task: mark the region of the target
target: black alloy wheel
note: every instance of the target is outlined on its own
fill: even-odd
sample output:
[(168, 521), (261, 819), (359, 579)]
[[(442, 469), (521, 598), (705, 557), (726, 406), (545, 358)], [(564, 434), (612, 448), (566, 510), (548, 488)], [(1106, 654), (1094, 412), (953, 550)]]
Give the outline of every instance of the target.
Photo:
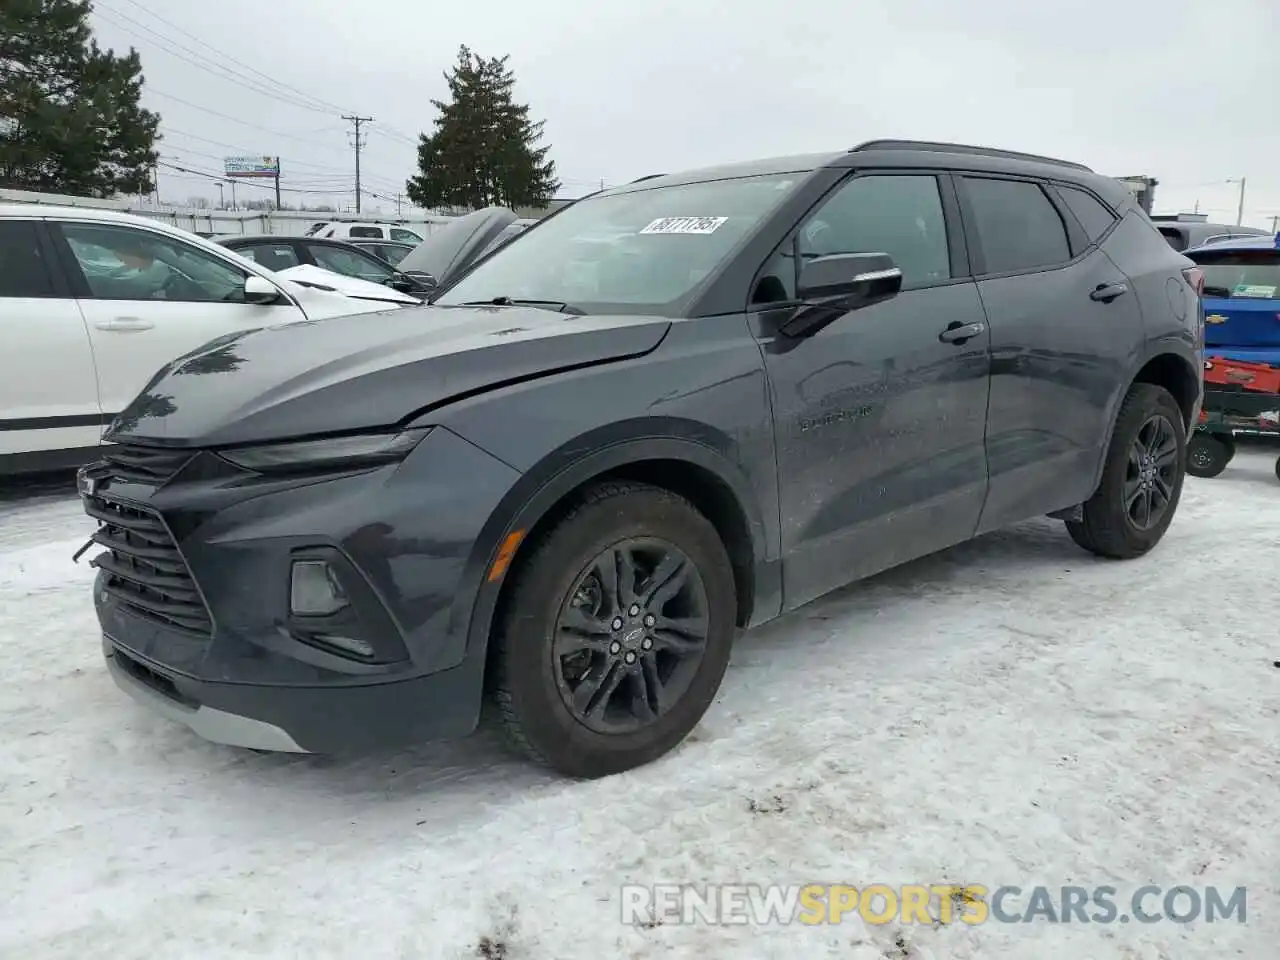
[(659, 538), (633, 538), (614, 544), (594, 558), (579, 575), (562, 605), (551, 647), (557, 685), (566, 706), (583, 725), (604, 735), (630, 732), (654, 722), (680, 700), (696, 675), (705, 650), (709, 629), (708, 594), (697, 569), (680, 547)]
[(1172, 502), (1177, 477), (1179, 446), (1174, 426), (1162, 412), (1149, 417), (1139, 430), (1130, 447), (1127, 473), (1124, 484), (1124, 503), (1129, 520), (1139, 530), (1148, 530), (1159, 524)]

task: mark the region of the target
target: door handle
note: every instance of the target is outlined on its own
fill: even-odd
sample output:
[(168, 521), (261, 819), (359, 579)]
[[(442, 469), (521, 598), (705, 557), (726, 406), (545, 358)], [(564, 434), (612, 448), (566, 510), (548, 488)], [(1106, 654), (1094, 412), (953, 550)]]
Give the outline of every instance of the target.
[(137, 317), (118, 317), (107, 320), (96, 321), (95, 326), (100, 330), (115, 332), (128, 332), (152, 329), (155, 325), (152, 321)]
[(986, 330), (986, 325), (981, 322), (962, 324), (958, 321), (954, 321), (938, 335), (941, 342), (959, 345), (971, 338), (977, 336)]
[(1128, 292), (1128, 286), (1124, 283), (1118, 282), (1099, 284), (1090, 294), (1090, 298), (1095, 301), (1105, 303), (1109, 303)]

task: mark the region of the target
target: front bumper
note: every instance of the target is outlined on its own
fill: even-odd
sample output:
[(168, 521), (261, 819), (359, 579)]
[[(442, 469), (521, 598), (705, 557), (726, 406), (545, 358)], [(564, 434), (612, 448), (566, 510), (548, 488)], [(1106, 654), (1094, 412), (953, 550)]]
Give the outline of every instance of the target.
[(277, 752), (332, 754), (356, 753), (431, 740), (465, 736), (475, 728), (478, 695), (483, 679), (483, 659), (468, 660), (456, 668), (428, 676), (380, 684), (356, 686), (293, 687), (209, 682), (186, 677), (142, 658), (104, 634), (103, 651), (108, 672), (119, 688), (150, 710), (187, 727), (207, 741), (230, 746)]
[[(463, 735), (475, 728), (482, 695), (485, 642), (470, 635), (472, 609), (486, 583), (484, 574), (498, 541), (491, 518), (519, 474), (447, 430), (437, 429), (401, 463), (332, 476), (268, 478), (234, 468), (212, 453), (200, 453), (156, 485), (105, 471), (83, 495), (95, 515), (108, 517), (98, 534), (121, 549), (98, 554), (94, 597), (108, 669), (117, 684), (137, 700), (214, 742), (265, 750), (335, 754)], [(342, 626), (376, 646), (377, 656), (362, 658), (319, 642), (290, 609), (290, 568), (299, 557), (329, 556), (340, 571), (351, 602)], [(148, 554), (160, 568), (146, 566)]]

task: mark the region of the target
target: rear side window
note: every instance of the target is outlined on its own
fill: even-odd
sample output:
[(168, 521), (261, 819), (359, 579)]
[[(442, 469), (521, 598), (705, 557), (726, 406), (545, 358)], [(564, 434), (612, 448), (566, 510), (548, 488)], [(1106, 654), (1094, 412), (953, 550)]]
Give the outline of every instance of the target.
[(1214, 298), (1278, 300), (1280, 288), (1280, 250), (1247, 250), (1198, 253), (1191, 258), (1202, 268), (1205, 276), (1204, 296)]
[(1066, 205), (1079, 222), (1091, 243), (1095, 242), (1109, 230), (1117, 220), (1113, 212), (1087, 192), (1073, 187), (1058, 186), (1059, 193)]
[(1031, 182), (1007, 180), (964, 178), (964, 184), (985, 258), (986, 273), (1002, 273), (1046, 268), (1067, 262), (1072, 258), (1065, 226), (1060, 215), (1040, 186)]
[(383, 239), (383, 233), (382, 228), (378, 227), (360, 226), (352, 226), (349, 230), (349, 236), (355, 238), (364, 238)]
[(243, 256), (253, 260), (265, 268), (272, 271), (280, 271), (299, 265), (300, 261), (293, 247), (289, 244), (271, 243), (267, 243), (237, 248), (236, 252)]
[(34, 224), (28, 221), (0, 220), (0, 297), (19, 298), (45, 298), (53, 295), (51, 278), (39, 243)]

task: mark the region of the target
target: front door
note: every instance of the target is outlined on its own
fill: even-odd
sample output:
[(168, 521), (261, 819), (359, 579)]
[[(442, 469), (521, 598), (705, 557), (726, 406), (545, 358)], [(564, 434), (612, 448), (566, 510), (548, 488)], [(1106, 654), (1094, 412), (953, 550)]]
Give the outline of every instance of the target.
[[(763, 351), (771, 386), (777, 443), (786, 608), (790, 609), (850, 581), (967, 539), (975, 530), (987, 488), (984, 436), (989, 382), (988, 336), (983, 308), (973, 281), (968, 280), (958, 219), (949, 180), (933, 173), (856, 175), (839, 186), (810, 214), (762, 271), (753, 291), (752, 320)], [(775, 332), (791, 310), (767, 304), (794, 299), (797, 266), (819, 255), (888, 252), (904, 273), (903, 291), (891, 299), (846, 314), (809, 338), (793, 340)], [(965, 326), (973, 336), (958, 339), (944, 331)]]
[(81, 286), (79, 304), (87, 324), (95, 357), (102, 408), (109, 418), (125, 408), (159, 369), (210, 340), (232, 332), (266, 326), (300, 316), (300, 309), (283, 297), (274, 305), (244, 303), (245, 274), (240, 268), (196, 246), (157, 232), (123, 225), (71, 222), (50, 225), (60, 231), (82, 276), (74, 278)]

